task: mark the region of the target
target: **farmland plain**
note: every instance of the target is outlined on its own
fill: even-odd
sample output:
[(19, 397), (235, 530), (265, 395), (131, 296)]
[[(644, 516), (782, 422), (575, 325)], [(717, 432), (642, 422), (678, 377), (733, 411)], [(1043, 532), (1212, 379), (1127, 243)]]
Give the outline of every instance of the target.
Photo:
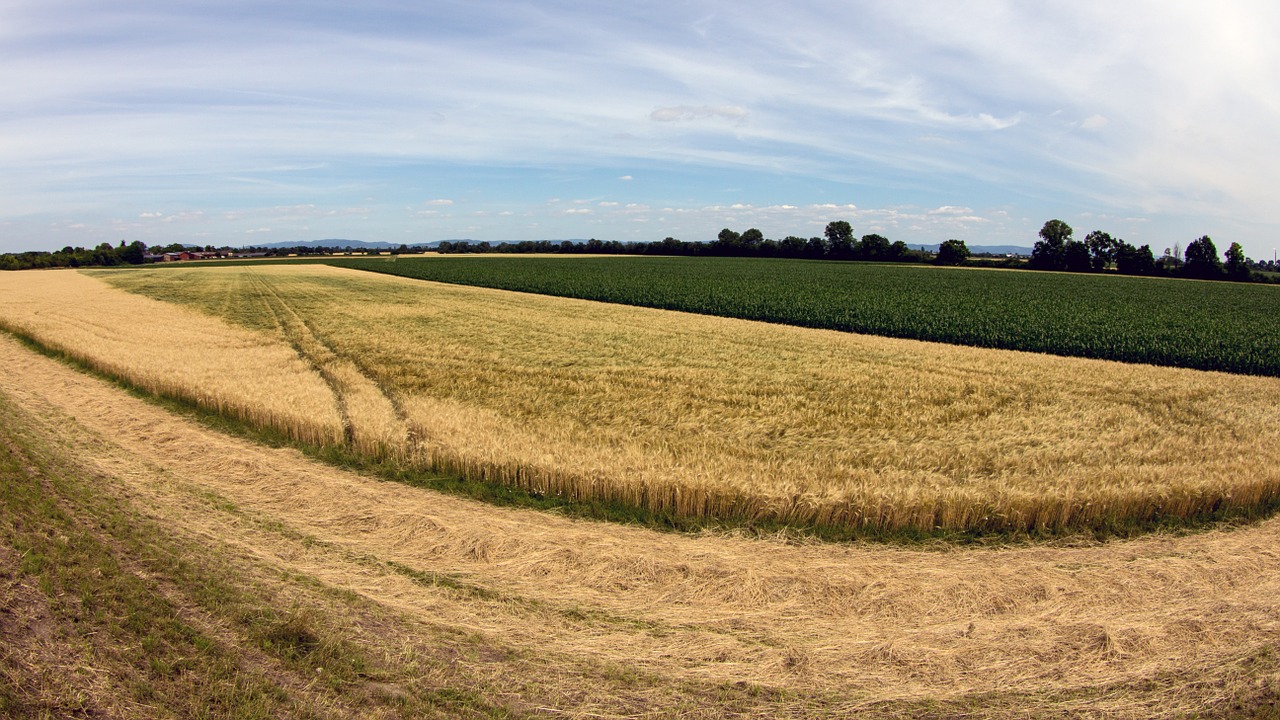
[(168, 268), (94, 273), (117, 287), (200, 311), (292, 347), (328, 385), (312, 402), (338, 406), (346, 441), (358, 454), (408, 467), (468, 477), (582, 504), (597, 502), (637, 509), (670, 524), (789, 525), (833, 537), (1006, 533), (1129, 532), (1166, 524), (1266, 513), (1280, 494), (1280, 411), (1274, 403), (1280, 380), (915, 342), (419, 281), (312, 265), (223, 268)]
[[(1099, 540), (1073, 532), (1135, 508), (1227, 507), (1252, 493), (1259, 511), (1276, 479), (1276, 379), (923, 343), (392, 278), (331, 267), (245, 267), (0, 275), (0, 321), (28, 343), (0, 339), (0, 715), (17, 718), (73, 716), (346, 717), (1255, 717), (1273, 712), (1280, 687), (1280, 518), (1176, 533), (1157, 524), (1139, 538)], [(676, 534), (486, 504), (321, 463), (298, 451), (211, 429), (208, 417), (154, 402), (84, 372), (84, 368), (297, 441), (343, 448), (394, 467), (464, 471), (550, 493), (651, 482), (637, 497), (678, 504), (701, 491), (731, 494), (760, 517), (866, 499), (916, 508), (908, 523), (936, 522), (947, 497), (1009, 503), (1027, 523), (1033, 503), (1089, 498), (1057, 539), (1001, 544), (1011, 516), (977, 529), (997, 533), (987, 545), (826, 543), (793, 533), (716, 529)], [(246, 403), (308, 409), (290, 416), (324, 430), (311, 439)], [(834, 474), (825, 484), (796, 469), (806, 466)]]
[(11, 718), (200, 716), (209, 717), (799, 718), (1260, 717), (1273, 710), (1280, 683), (1280, 521), (1180, 536), (1159, 533), (1124, 541), (941, 550), (864, 544), (801, 543), (718, 533), (682, 535), (498, 507), (364, 476), (211, 429), (0, 337), (0, 606), (0, 713)]
[(714, 258), (592, 258), (567, 263), (559, 258), (505, 257), (450, 257), (438, 258), (342, 260), (343, 265), (423, 279), (829, 329), (959, 344), (1280, 377), (1280, 288), (1265, 285), (1077, 274), (793, 260)]

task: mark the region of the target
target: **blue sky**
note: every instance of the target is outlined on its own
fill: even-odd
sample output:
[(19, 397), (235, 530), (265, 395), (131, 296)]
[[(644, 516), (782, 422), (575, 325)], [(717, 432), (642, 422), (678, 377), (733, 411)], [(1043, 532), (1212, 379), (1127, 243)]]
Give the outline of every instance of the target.
[(959, 237), (970, 244), (1031, 244), (1045, 219), (1062, 218), (1081, 236), (1098, 228), (1160, 252), (1208, 233), (1222, 249), (1235, 240), (1254, 258), (1269, 258), (1280, 241), (1272, 196), (1280, 177), (1280, 4), (1252, 0), (1015, 2), (1010, 1), (681, 2), (263, 2), (168, 0), (4, 0), (0, 16), (0, 252), (137, 240), (224, 245), (336, 238), (414, 242), (456, 238), (503, 239), (709, 240), (723, 227), (760, 229), (769, 237), (817, 235), (831, 219), (915, 245)]

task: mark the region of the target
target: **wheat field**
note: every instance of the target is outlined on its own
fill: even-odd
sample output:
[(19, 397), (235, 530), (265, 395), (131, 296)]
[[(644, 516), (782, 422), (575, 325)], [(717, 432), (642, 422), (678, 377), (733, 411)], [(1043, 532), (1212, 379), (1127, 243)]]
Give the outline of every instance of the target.
[[(229, 332), (253, 332), (271, 347), (292, 346), (308, 383), (316, 404), (327, 393), (354, 448), (423, 468), (513, 485), (531, 492), (580, 500), (606, 500), (686, 517), (728, 518), (874, 530), (1024, 531), (1090, 529), (1271, 507), (1280, 486), (1280, 380), (877, 338), (394, 278), (323, 266), (261, 266), (222, 268), (170, 268), (93, 273), (118, 289), (120, 302), (136, 302), (136, 293), (201, 311)], [(63, 348), (76, 344), (62, 325), (42, 323), (30, 316), (22, 331)], [(246, 359), (229, 350), (221, 362), (243, 367)], [(274, 383), (259, 399), (285, 392), (286, 384)], [(121, 321), (103, 315), (104, 330)]]
[(272, 336), (239, 328), (191, 309), (122, 292), (72, 270), (5, 273), (0, 280), (0, 327), (151, 393), (188, 401), (210, 411), (226, 414), (309, 443), (341, 443), (343, 434), (335, 399), (314, 367), (303, 360), (289, 345)]
[[(1122, 718), (1271, 717), (1280, 688), (1280, 519), (1192, 534), (1152, 533), (1136, 539), (968, 547), (809, 542), (726, 533), (674, 534), (485, 504), (374, 478), (215, 431), (0, 337), (0, 459), (15, 428), (45, 444), (59, 474), (82, 474), (140, 522), (159, 523), (161, 537), (182, 539), (192, 565), (219, 557), (227, 565), (213, 578), (166, 576), (115, 543), (120, 575), (138, 576), (176, 604), (175, 616), (246, 658), (239, 673), (263, 673), (287, 700), (305, 696), (298, 717), (725, 718)], [(115, 679), (113, 659), (137, 656), (138, 641), (102, 639), (76, 591), (68, 592), (67, 636), (41, 640), (50, 620), (35, 613), (42, 578), (19, 572), (23, 550), (5, 546), (4, 533), (32, 518), (0, 515), (0, 618), (0, 688), (31, 657), (20, 693), (77, 692), (78, 703), (37, 717), (87, 714), (85, 708), (118, 708), (101, 716), (151, 718), (158, 714), (154, 694), (131, 708), (129, 699), (158, 681), (153, 673), (135, 686)], [(271, 589), (261, 602), (310, 617), (312, 630), (334, 646), (356, 648), (371, 664), (359, 675), (326, 684), (311, 661), (296, 672), (260, 652), (238, 614), (246, 609), (208, 591), (214, 581)], [(86, 512), (70, 541), (129, 523)], [(173, 675), (199, 683), (205, 678), (187, 669)], [(91, 642), (110, 651), (75, 655)]]

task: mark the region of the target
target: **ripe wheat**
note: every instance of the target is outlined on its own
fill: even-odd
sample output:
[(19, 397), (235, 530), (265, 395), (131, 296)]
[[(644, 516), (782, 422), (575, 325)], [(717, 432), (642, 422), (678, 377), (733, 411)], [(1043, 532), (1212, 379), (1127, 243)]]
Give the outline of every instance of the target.
[(342, 427), (333, 396), (319, 374), (299, 357), (290, 346), (271, 334), (250, 331), (194, 310), (127, 293), (71, 270), (5, 273), (0, 278), (0, 327), (67, 355), (99, 371), (121, 379), (151, 393), (187, 401), (211, 411), (239, 418), (264, 428), (270, 428), (307, 443), (328, 444), (342, 441)]
[(1033, 531), (1102, 528), (1273, 507), (1280, 491), (1280, 380), (888, 339), (408, 280), (317, 266), (168, 269), (100, 273), (116, 285), (275, 332), (299, 346), (304, 335), (325, 350), (300, 350), (322, 373), (357, 372), (364, 379), (329, 383), (340, 398), (354, 385), (384, 396), (372, 412), (350, 398), (340, 402), (353, 435), (395, 445), (406, 462), (578, 500), (606, 500), (679, 516), (760, 520), (861, 530)]

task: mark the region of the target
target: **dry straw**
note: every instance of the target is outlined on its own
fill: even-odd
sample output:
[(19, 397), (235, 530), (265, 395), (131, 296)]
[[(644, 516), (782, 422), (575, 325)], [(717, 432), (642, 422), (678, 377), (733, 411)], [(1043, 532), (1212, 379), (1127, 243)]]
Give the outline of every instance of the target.
[[(162, 269), (104, 274), (111, 283), (274, 332), (326, 379), (357, 449), (402, 455), (405, 462), (574, 499), (606, 500), (689, 517), (727, 517), (891, 531), (909, 528), (990, 531), (1091, 528), (1166, 517), (1186, 518), (1273, 505), (1280, 485), (1280, 380), (892, 340), (377, 276), (329, 267)], [(94, 320), (104, 331), (120, 321), (106, 316)]]
[[(518, 708), (555, 699), (568, 717), (865, 717), (1220, 717), (1271, 706), (1280, 683), (1274, 649), (1280, 636), (1280, 518), (1242, 528), (1176, 536), (1156, 534), (1129, 541), (938, 550), (865, 544), (793, 543), (712, 534), (679, 535), (494, 507), (369, 478), (207, 430), (6, 341), (0, 341), (0, 396), (22, 405), (38, 435), (176, 535), (239, 558), (258, 560), (264, 588), (288, 578), (296, 587), (378, 610), (376, 620), (359, 622), (356, 637), (362, 648), (382, 648), (401, 617), (425, 656), (388, 655), (394, 665), (425, 674), (442, 665), (465, 668), (469, 678), (503, 676), (510, 683), (485, 699)], [(481, 654), (456, 651), (458, 638), (481, 638), (504, 651)], [(606, 705), (594, 707), (580, 693), (593, 693)]]
[(124, 380), (148, 392), (188, 401), (204, 409), (229, 415), (309, 443), (327, 444), (341, 441), (342, 429), (334, 398), (319, 374), (276, 336), (243, 329), (194, 310), (127, 293), (71, 270), (7, 273), (0, 277), (0, 326), (74, 358), (99, 371)]

